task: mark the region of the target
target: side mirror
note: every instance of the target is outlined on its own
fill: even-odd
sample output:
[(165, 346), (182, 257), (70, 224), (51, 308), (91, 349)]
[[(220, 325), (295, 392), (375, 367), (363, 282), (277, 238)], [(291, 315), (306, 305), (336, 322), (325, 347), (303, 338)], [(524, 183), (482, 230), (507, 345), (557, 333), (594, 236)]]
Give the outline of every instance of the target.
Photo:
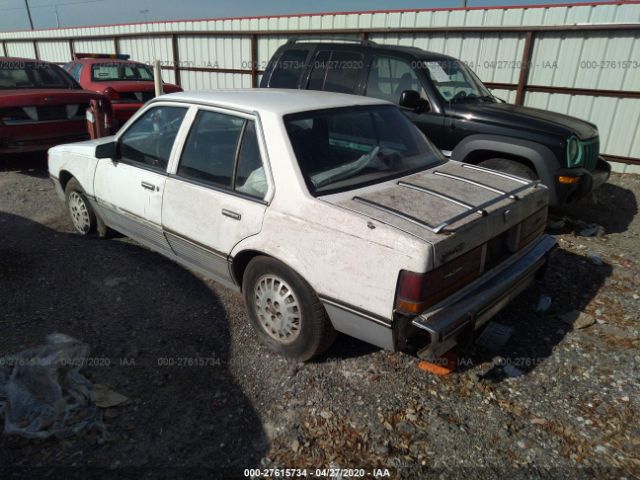
[(401, 92), (399, 103), (400, 106), (406, 108), (414, 110), (418, 107), (419, 102), (420, 98), (420, 94), (414, 90), (405, 90)]
[(403, 90), (401, 94), (399, 103), (400, 107), (406, 108), (414, 111), (418, 113), (426, 112), (430, 111), (430, 106), (429, 102), (421, 98), (419, 92), (412, 90)]
[(111, 142), (104, 143), (97, 146), (96, 147), (94, 156), (99, 159), (111, 158), (115, 159), (118, 155), (118, 143), (115, 141), (109, 141)]

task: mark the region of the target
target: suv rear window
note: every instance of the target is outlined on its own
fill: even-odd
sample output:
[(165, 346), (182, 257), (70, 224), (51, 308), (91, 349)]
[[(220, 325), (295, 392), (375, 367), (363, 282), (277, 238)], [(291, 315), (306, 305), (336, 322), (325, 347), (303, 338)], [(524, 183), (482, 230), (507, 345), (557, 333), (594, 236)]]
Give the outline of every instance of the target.
[(308, 89), (313, 90), (322, 90), (341, 93), (354, 93), (361, 73), (363, 69), (364, 65), (363, 55), (357, 52), (339, 51), (319, 51), (313, 63), (313, 70), (309, 80)]
[(154, 77), (151, 68), (143, 64), (131, 63), (127, 64), (123, 63), (98, 63), (91, 66), (92, 81), (153, 81)]
[(284, 52), (277, 61), (270, 78), (269, 87), (276, 88), (297, 88), (298, 86), (300, 77), (304, 71), (308, 54), (308, 50), (292, 49)]

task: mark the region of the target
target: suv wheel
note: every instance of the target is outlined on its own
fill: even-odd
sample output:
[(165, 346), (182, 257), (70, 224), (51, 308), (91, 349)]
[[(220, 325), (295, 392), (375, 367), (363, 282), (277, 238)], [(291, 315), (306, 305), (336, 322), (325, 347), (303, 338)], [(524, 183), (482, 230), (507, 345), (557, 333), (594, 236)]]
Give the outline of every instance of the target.
[(334, 340), (336, 334), (319, 299), (304, 279), (280, 262), (271, 258), (262, 256), (254, 258), (249, 264), (243, 278), (243, 292), (250, 319), (261, 341), (271, 350), (289, 358), (305, 361), (326, 350)]
[(499, 171), (531, 180), (537, 180), (538, 178), (537, 174), (529, 167), (513, 160), (500, 158), (493, 158), (479, 163), (478, 165), (487, 168)]
[(75, 231), (82, 235), (86, 235), (95, 231), (96, 225), (96, 216), (86, 196), (84, 191), (76, 179), (72, 178), (67, 184), (65, 190), (66, 203)]

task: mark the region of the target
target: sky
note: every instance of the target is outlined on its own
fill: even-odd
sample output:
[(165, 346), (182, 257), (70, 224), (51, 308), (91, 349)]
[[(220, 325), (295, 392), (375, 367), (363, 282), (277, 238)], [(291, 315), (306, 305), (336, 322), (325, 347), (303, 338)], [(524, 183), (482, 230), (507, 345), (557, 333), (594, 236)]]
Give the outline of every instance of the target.
[[(272, 15), (338, 11), (345, 11), (453, 7), (458, 7), (462, 5), (463, 0), (319, 0), (312, 1), (295, 0), (28, 0), (35, 29), (48, 28), (62, 27), (164, 20)], [(30, 29), (24, 0), (0, 0), (0, 31)], [(537, 4), (571, 3), (567, 0), (467, 0), (467, 6)]]

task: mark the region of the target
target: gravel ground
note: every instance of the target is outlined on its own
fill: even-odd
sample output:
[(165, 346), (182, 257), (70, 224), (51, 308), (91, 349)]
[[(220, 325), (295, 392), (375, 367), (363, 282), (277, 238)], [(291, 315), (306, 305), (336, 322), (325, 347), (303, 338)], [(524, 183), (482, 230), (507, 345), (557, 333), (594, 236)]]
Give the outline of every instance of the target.
[[(386, 352), (341, 335), (326, 355), (308, 364), (293, 363), (268, 352), (254, 339), (241, 297), (125, 239), (83, 239), (71, 233), (71, 225), (48, 180), (43, 158), (5, 160), (0, 166), (0, 356), (44, 343), (45, 335), (59, 331), (89, 343), (93, 359), (109, 359), (109, 366), (92, 364), (81, 371), (94, 382), (108, 385), (131, 400), (125, 405), (104, 410), (105, 432), (95, 431), (62, 439), (29, 440), (9, 435), (0, 436), (0, 471), (18, 476), (117, 477), (242, 476), (245, 468), (364, 468), (387, 468), (393, 477), (414, 478), (584, 478), (633, 478), (640, 473), (640, 322), (640, 222), (637, 212), (640, 177), (615, 175), (591, 200), (553, 213), (549, 228), (561, 245), (548, 271), (546, 285), (535, 285), (494, 318), (494, 322), (514, 328), (510, 341), (496, 351), (478, 345), (458, 354), (458, 372), (442, 378), (420, 371), (416, 358), (403, 354)], [(164, 359), (205, 359), (205, 366), (159, 366)], [(544, 294), (552, 299), (548, 311), (536, 313), (536, 307)], [(593, 224), (605, 227), (596, 237), (579, 236)]]

